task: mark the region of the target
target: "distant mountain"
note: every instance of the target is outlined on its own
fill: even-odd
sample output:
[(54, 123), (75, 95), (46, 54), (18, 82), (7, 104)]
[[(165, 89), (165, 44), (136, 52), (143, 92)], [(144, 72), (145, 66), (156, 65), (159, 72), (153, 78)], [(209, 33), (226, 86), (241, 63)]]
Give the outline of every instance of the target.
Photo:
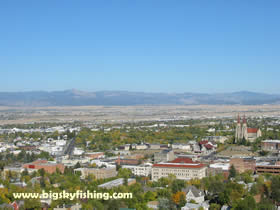
[(108, 106), (121, 105), (197, 105), (201, 104), (216, 105), (220, 105), (224, 104), (231, 105), (237, 104), (244, 105), (277, 104), (280, 104), (280, 95), (259, 93), (244, 91), (240, 92), (213, 94), (187, 93), (176, 93), (172, 94), (166, 93), (150, 93), (140, 92), (118, 91), (108, 91), (86, 92), (73, 89), (74, 90), (56, 91), (51, 92), (43, 91), (19, 92), (0, 92), (0, 106), (78, 106), (101, 105)]

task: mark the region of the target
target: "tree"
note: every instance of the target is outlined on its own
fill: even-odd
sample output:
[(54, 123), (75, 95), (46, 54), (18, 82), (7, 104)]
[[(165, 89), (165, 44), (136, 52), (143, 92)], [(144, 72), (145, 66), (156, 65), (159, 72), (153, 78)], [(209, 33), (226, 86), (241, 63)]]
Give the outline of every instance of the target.
[(41, 177), (40, 182), (40, 186), (41, 188), (45, 188), (46, 186), (44, 177)]
[(186, 183), (184, 180), (177, 180), (177, 179), (173, 181), (171, 185), (172, 192), (175, 193), (179, 191), (180, 191), (185, 187)]
[(77, 162), (74, 167), (74, 169), (80, 168), (81, 166), (79, 162)]
[(235, 178), (237, 174), (237, 172), (234, 166), (235, 165), (231, 165), (230, 167), (229, 174), (229, 178)]
[(119, 210), (120, 206), (120, 201), (118, 200), (114, 200), (114, 199), (110, 201), (109, 204), (108, 209), (117, 210)]
[(179, 205), (182, 201), (181, 202), (182, 199), (186, 200), (186, 196), (185, 192), (178, 192), (174, 194), (173, 193), (172, 199), (175, 204), (179, 206)]
[(258, 153), (262, 156), (264, 156), (268, 155), (269, 152), (267, 151), (262, 150)]
[(40, 176), (44, 177), (45, 176), (45, 172), (44, 168), (39, 169), (38, 171), (40, 175)]
[(23, 177), (28, 175), (28, 172), (26, 168), (21, 174), (22, 178)]
[(178, 207), (182, 207), (185, 206), (186, 202), (186, 195), (187, 194), (183, 193), (179, 195), (181, 196), (180, 197)]
[(24, 209), (41, 209), (41, 204), (39, 199), (28, 199), (24, 200)]
[(146, 192), (144, 197), (147, 202), (150, 201), (154, 201), (156, 198), (156, 194), (150, 191), (147, 192), (147, 194)]
[(258, 209), (263, 210), (275, 210), (275, 206), (271, 201), (267, 199), (264, 199), (257, 205)]
[(272, 177), (271, 186), (271, 196), (274, 201), (279, 202), (280, 202), (280, 176), (274, 176)]
[(253, 184), (250, 190), (250, 193), (253, 195), (257, 195), (258, 193), (258, 189), (257, 184)]
[(255, 210), (257, 205), (256, 204), (255, 200), (252, 196), (248, 195), (250, 196), (246, 196), (243, 200), (239, 200), (237, 203), (237, 206), (233, 209), (238, 210), (242, 210), (246, 209), (251, 210)]
[(118, 171), (118, 177), (125, 178), (129, 178), (132, 174), (131, 170), (126, 168), (120, 168)]
[(122, 178), (124, 179), (124, 186), (128, 186), (128, 177), (127, 177)]
[(211, 203), (210, 208), (210, 210), (220, 210), (221, 209), (221, 205), (215, 203)]

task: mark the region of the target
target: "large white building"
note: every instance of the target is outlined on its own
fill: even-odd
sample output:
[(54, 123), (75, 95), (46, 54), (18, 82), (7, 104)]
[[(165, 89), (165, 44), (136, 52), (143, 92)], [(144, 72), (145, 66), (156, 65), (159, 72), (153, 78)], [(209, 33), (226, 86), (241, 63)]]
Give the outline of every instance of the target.
[(154, 164), (152, 170), (152, 180), (155, 181), (163, 177), (168, 177), (169, 173), (175, 175), (177, 179), (186, 180), (194, 179), (195, 178), (200, 179), (206, 176), (206, 166), (203, 164), (194, 162), (192, 163), (173, 163), (167, 162), (169, 163), (162, 163)]
[(78, 169), (74, 169), (74, 173), (80, 172), (81, 176), (80, 177), (81, 179), (85, 179), (86, 177), (90, 175), (94, 175), (96, 179), (104, 179), (113, 177), (117, 176), (117, 173), (116, 168), (76, 168)]
[(152, 164), (148, 163), (144, 163), (146, 164), (136, 165), (138, 166), (127, 165), (123, 165), (122, 168), (125, 168), (130, 169), (135, 176), (144, 176), (146, 177), (150, 175), (152, 170)]

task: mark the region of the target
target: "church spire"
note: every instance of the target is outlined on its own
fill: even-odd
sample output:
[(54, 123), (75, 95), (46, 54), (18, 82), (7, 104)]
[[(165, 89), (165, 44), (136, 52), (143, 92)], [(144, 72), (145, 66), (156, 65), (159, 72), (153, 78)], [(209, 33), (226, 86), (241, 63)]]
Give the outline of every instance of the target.
[(243, 120), (243, 124), (247, 124), (247, 121), (245, 117), (245, 115), (244, 113)]
[(240, 121), (240, 115), (238, 114), (237, 122), (239, 125)]

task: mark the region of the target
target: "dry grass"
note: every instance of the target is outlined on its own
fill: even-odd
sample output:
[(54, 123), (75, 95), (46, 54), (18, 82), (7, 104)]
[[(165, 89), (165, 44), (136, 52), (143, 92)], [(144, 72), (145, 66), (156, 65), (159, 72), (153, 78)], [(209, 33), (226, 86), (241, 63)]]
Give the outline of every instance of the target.
[(111, 122), (109, 123), (128, 121), (139, 121), (160, 120), (173, 119), (180, 120), (194, 118), (225, 117), (236, 117), (238, 113), (243, 114), (243, 112), (247, 116), (280, 116), (280, 105), (266, 105), (250, 106), (214, 105), (213, 106), (207, 105), (192, 105), (190, 106), (106, 106), (80, 106), (58, 107), (0, 107), (0, 124), (30, 123), (33, 122), (69, 122), (73, 121), (94, 122)]

